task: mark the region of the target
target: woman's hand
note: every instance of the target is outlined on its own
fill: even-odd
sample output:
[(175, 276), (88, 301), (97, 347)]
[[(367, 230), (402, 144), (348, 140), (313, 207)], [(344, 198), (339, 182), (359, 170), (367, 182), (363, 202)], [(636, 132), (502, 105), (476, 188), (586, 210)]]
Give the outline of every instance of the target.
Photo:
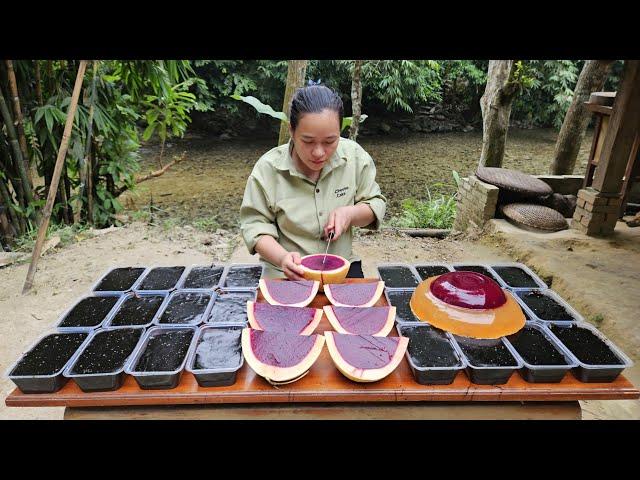
[(352, 224), (353, 216), (353, 206), (344, 206), (337, 208), (330, 213), (329, 218), (324, 228), (324, 238), (328, 239), (329, 232), (333, 230), (334, 232), (333, 241), (337, 240), (340, 236), (342, 234), (349, 229)]
[(299, 252), (288, 252), (282, 257), (280, 265), (286, 277), (291, 280), (305, 280), (302, 276), (304, 272), (301, 266), (301, 258)]

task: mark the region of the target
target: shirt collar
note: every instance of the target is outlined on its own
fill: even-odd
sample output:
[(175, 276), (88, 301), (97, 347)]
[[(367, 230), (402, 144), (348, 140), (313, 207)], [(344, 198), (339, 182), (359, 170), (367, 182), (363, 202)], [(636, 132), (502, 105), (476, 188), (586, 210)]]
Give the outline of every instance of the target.
[[(274, 165), (278, 170), (289, 171), (292, 176), (296, 176), (304, 179), (309, 180), (305, 175), (298, 171), (292, 158), (293, 144), (293, 140), (290, 139), (282, 155), (278, 157), (274, 163)], [(327, 164), (323, 168), (319, 180), (326, 176), (330, 172), (334, 169), (346, 163), (347, 157), (342, 146), (342, 142), (340, 139), (338, 146)]]

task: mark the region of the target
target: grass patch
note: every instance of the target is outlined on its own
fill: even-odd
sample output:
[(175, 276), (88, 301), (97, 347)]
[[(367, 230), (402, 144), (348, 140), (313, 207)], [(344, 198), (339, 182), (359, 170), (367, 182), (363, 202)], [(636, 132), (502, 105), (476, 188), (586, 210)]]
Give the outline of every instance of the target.
[(214, 233), (221, 227), (215, 217), (205, 217), (193, 221), (193, 227), (198, 230), (210, 233)]
[(445, 195), (441, 193), (432, 195), (431, 191), (427, 188), (427, 199), (423, 201), (412, 198), (402, 201), (402, 214), (392, 219), (390, 223), (392, 227), (405, 228), (421, 228), (450, 229), (455, 218), (457, 205), (455, 195)]
[[(88, 237), (87, 231), (91, 228), (87, 225), (82, 224), (64, 225), (50, 224), (47, 230), (46, 240), (56, 236), (60, 237), (60, 246), (65, 246)], [(29, 252), (33, 251), (37, 237), (38, 229), (34, 228), (20, 237), (16, 239), (14, 251), (19, 252)]]

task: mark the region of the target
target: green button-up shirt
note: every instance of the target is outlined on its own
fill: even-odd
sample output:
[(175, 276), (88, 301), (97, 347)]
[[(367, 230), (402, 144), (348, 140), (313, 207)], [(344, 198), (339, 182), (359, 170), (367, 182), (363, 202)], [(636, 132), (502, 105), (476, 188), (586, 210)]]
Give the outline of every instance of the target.
[[(378, 229), (386, 212), (386, 201), (376, 181), (376, 167), (371, 157), (358, 143), (341, 137), (338, 146), (330, 160), (323, 168), (317, 181), (313, 181), (297, 170), (292, 157), (292, 143), (284, 144), (269, 151), (257, 161), (247, 182), (240, 212), (241, 232), (250, 254), (255, 254), (255, 245), (261, 235), (270, 235), (288, 251), (298, 251), (302, 256), (317, 253), (324, 253), (327, 244), (321, 238), (330, 213), (338, 207), (364, 203), (369, 205), (375, 216), (374, 222), (365, 228)], [(342, 256), (352, 261), (359, 259), (352, 252), (353, 229), (349, 229), (330, 245), (329, 253)], [(281, 268), (261, 259), (265, 264), (265, 277), (283, 277)]]

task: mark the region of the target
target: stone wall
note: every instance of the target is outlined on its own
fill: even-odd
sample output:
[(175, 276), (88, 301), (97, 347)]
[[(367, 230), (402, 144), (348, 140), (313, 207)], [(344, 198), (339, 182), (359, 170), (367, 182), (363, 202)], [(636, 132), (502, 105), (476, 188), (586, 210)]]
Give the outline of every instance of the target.
[(472, 175), (467, 178), (462, 178), (458, 189), (457, 208), (456, 218), (454, 222), (453, 229), (463, 231), (470, 227), (482, 227), (489, 219), (494, 218), (498, 199), (499, 188), (481, 181), (477, 177)]

